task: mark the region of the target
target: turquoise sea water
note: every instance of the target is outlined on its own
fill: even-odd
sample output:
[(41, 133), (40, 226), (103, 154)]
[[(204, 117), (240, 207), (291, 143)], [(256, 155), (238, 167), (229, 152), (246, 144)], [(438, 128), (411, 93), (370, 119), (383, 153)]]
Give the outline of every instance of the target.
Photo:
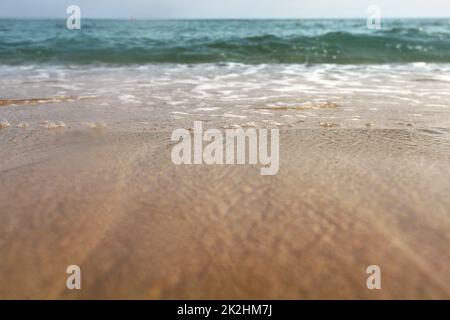
[(0, 64), (7, 65), (51, 64), (60, 65), (95, 64), (111, 64), (118, 65), (160, 63), (178, 63), (187, 64), (210, 63), (223, 63), (268, 64), (272, 63), (293, 64), (372, 64), (425, 62), (440, 63), (450, 63), (450, 19), (396, 20), (382, 20), (382, 30), (368, 30), (365, 20), (200, 20), (174, 21), (82, 20), (82, 30), (67, 30), (65, 20), (25, 20), (3, 19), (0, 22)]

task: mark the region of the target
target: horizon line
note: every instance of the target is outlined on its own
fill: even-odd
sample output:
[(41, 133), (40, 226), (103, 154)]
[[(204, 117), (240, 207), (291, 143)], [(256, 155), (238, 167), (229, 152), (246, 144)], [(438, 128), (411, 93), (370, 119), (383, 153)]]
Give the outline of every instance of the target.
[[(178, 21), (201, 20), (366, 20), (368, 17), (297, 17), (275, 17), (241, 18), (226, 17), (222, 18), (154, 18), (132, 17), (134, 16), (126, 17), (82, 17), (82, 19), (91, 20), (130, 20), (153, 21)], [(68, 16), (60, 17), (52, 17), (14, 16), (0, 16), (0, 19), (34, 20), (50, 20), (67, 19)], [(382, 19), (450, 19), (450, 16), (393, 16), (391, 17), (382, 17)]]

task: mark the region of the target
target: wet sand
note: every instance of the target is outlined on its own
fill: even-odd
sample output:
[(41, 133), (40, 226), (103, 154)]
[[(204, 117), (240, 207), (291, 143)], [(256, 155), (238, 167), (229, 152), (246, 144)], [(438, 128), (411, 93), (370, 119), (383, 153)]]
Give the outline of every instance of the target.
[[(170, 131), (139, 132), (63, 129), (54, 130), (9, 128), (2, 131), (2, 147), (0, 151), (0, 256), (0, 298), (53, 299), (135, 298), (140, 299), (292, 299), (357, 298), (382, 299), (449, 298), (450, 182), (450, 141), (424, 132), (402, 129), (318, 129), (294, 129), (280, 131), (280, 172), (274, 176), (260, 176), (258, 166), (174, 166), (170, 159)], [(68, 291), (65, 287), (67, 265), (78, 264), (82, 271), (82, 291)], [(366, 266), (377, 264), (382, 268), (382, 290), (366, 289)]]
[[(432, 64), (363, 66), (243, 65), (188, 65), (73, 68), (58, 66), (0, 67), (0, 94), (0, 299), (98, 299), (103, 298), (174, 299), (277, 298), (292, 299), (332, 298), (383, 299), (450, 299), (450, 143), (449, 66)], [(174, 129), (192, 127), (195, 120), (203, 120), (205, 128), (280, 128), (280, 168), (276, 176), (260, 176), (260, 166), (174, 165), (169, 157), (174, 144), (169, 140)], [(82, 291), (66, 290), (66, 267), (79, 264), (82, 272)], [(382, 290), (368, 290), (366, 268), (370, 265), (380, 265), (382, 273)]]

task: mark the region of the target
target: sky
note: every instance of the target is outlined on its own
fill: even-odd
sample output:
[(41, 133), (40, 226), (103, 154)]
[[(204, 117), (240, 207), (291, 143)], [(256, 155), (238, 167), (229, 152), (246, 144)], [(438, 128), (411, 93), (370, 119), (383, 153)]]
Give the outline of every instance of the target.
[(361, 18), (367, 17), (366, 10), (369, 5), (379, 5), (383, 17), (450, 17), (450, 0), (0, 0), (0, 17), (58, 18), (67, 18), (66, 9), (71, 4), (80, 5), (82, 17), (89, 18), (120, 18), (165, 19), (191, 19), (200, 18), (204, 19), (243, 18)]

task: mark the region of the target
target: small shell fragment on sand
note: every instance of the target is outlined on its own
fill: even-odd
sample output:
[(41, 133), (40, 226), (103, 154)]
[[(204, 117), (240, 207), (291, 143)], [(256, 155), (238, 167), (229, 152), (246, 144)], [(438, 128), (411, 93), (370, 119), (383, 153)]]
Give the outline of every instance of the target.
[(17, 123), (17, 128), (28, 128), (29, 126), (30, 125), (26, 122), (22, 122), (18, 124)]
[(339, 127), (339, 124), (328, 122), (321, 122), (318, 124), (322, 127), (326, 128)]
[(89, 122), (91, 123), (87, 123), (87, 126), (92, 129), (103, 129), (107, 127), (107, 124), (104, 122)]
[(256, 122), (250, 122), (245, 124), (244, 123), (243, 127), (253, 127), (254, 128), (258, 126), (254, 123)]
[(0, 120), (0, 130), (3, 129), (10, 127), (10, 123), (6, 120)]

